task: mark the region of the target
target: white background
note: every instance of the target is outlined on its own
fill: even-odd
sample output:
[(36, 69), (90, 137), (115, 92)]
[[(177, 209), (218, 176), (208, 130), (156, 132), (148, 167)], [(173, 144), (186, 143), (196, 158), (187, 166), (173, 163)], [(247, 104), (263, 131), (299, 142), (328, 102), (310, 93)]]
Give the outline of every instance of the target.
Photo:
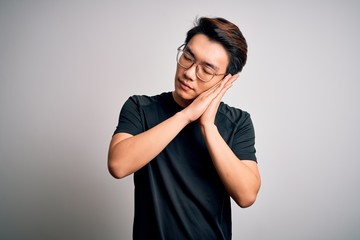
[(204, 1), (185, 0), (181, 1), (1, 1), (0, 5), (0, 239), (130, 239), (132, 231), (133, 205), (133, 187), (132, 176), (121, 180), (113, 179), (107, 171), (107, 148), (116, 124), (121, 106), (130, 95), (139, 94), (151, 95), (173, 90), (176, 48), (184, 42), (186, 31), (192, 27), (196, 16), (221, 16), (237, 24), (243, 32), (249, 44), (248, 62), (240, 78), (225, 97), (224, 101), (251, 113), (256, 132), (256, 147), (262, 179), (262, 188), (255, 205), (245, 210), (233, 205), (233, 239), (360, 239), (359, 153), (360, 131), (360, 60), (360, 4), (356, 1), (280, 1)]

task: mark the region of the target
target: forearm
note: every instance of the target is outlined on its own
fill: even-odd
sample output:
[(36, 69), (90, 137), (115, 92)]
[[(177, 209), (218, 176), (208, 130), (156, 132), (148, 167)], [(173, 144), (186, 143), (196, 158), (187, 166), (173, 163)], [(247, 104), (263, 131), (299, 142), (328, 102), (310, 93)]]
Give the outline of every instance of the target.
[(260, 187), (260, 178), (256, 164), (249, 165), (244, 163), (249, 161), (240, 161), (221, 136), (216, 126), (212, 124), (207, 126), (202, 126), (202, 131), (211, 157), (214, 165), (221, 179), (229, 194), (236, 202), (240, 207), (249, 207), (255, 200)]
[(134, 136), (129, 137), (120, 141), (111, 143), (109, 151), (108, 162), (109, 169), (112, 175), (117, 178), (122, 178), (130, 174), (135, 172), (145, 165), (157, 156), (168, 144), (189, 122), (182, 112), (180, 112), (164, 121), (152, 128), (144, 132)]

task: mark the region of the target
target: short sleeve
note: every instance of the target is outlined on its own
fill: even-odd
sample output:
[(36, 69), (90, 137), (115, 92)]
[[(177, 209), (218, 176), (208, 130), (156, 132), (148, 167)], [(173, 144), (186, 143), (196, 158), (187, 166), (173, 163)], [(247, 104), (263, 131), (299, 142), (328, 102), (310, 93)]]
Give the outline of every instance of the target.
[(114, 134), (122, 132), (128, 133), (132, 135), (136, 135), (142, 132), (143, 132), (143, 125), (141, 120), (141, 116), (138, 102), (137, 102), (135, 97), (130, 97), (124, 104), (120, 112), (118, 124), (114, 133)]
[(245, 116), (239, 124), (234, 137), (232, 149), (239, 159), (244, 160), (252, 160), (257, 162), (255, 144), (255, 133), (253, 124), (250, 116), (247, 112)]

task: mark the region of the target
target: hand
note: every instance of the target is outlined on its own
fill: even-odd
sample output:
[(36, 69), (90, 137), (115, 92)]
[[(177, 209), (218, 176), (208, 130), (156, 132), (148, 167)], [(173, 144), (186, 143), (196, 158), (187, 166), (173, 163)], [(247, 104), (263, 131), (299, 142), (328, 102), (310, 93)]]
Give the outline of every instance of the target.
[(237, 79), (239, 75), (237, 74), (233, 76), (229, 73), (223, 80), (219, 82), (220, 86), (218, 88), (218, 93), (212, 100), (204, 112), (199, 119), (200, 126), (204, 126), (210, 124), (214, 124), (215, 120), (215, 118), (218, 108), (223, 97), (227, 90), (232, 86), (233, 82)]
[[(202, 93), (187, 107), (183, 110), (186, 115), (190, 121), (195, 121), (201, 117), (201, 124), (209, 121), (213, 123), (215, 118), (216, 112), (222, 98), (226, 91), (231, 87), (233, 82), (237, 79), (238, 75), (233, 76), (229, 74), (222, 80), (207, 90)], [(203, 118), (202, 115), (206, 112), (207, 112)]]

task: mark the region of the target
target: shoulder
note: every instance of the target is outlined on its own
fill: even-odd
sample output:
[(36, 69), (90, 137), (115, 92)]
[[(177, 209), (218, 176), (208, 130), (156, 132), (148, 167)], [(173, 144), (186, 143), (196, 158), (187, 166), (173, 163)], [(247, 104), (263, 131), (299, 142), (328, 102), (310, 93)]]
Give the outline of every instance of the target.
[(144, 107), (150, 105), (156, 104), (165, 101), (169, 94), (172, 94), (170, 93), (167, 92), (152, 96), (144, 95), (133, 95), (129, 97), (128, 101), (130, 101), (136, 104), (136, 105)]
[(249, 121), (251, 122), (251, 118), (249, 113), (246, 111), (242, 110), (242, 109), (230, 106), (223, 102), (221, 102), (218, 113), (220, 118), (226, 118), (226, 120), (232, 122), (232, 123), (237, 125), (239, 124), (241, 125)]

